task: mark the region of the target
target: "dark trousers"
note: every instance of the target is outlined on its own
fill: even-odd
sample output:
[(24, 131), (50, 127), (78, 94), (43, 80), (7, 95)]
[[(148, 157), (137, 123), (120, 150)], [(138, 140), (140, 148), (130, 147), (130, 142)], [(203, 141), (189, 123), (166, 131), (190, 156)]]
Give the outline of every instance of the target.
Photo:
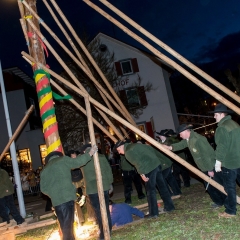
[(224, 167), (222, 167), (223, 181), (224, 190), (226, 191), (227, 195), (224, 205), (225, 207), (225, 212), (232, 215), (236, 215), (237, 210), (236, 205), (236, 182), (237, 178), (239, 181), (240, 177), (240, 169), (228, 169)]
[(132, 171), (122, 171), (123, 175), (124, 190), (125, 200), (126, 201), (131, 200), (132, 182), (134, 183), (139, 198), (145, 196), (142, 190), (142, 186), (141, 179), (140, 175), (134, 170), (130, 170)]
[(13, 218), (17, 223), (18, 224), (20, 224), (25, 221), (24, 220), (20, 214), (18, 210), (15, 205), (14, 201), (13, 194), (6, 196), (2, 198), (0, 198), (0, 215), (2, 218), (3, 222), (10, 222), (9, 211)]
[[(96, 219), (99, 227), (100, 232), (99, 237), (100, 239), (104, 239), (104, 234), (102, 220), (100, 208), (99, 198), (98, 193), (94, 193), (96, 194), (88, 194), (90, 202), (95, 212)], [(108, 220), (109, 230), (111, 233), (112, 226), (110, 214), (109, 207), (109, 198), (108, 191), (104, 191), (104, 195), (106, 207), (107, 214)]]
[[(182, 194), (178, 184), (175, 178), (172, 174), (172, 167), (170, 167), (168, 168), (163, 170), (162, 173), (164, 180), (165, 178), (166, 184), (171, 195), (176, 195), (174, 196)], [(171, 190), (169, 189), (168, 185), (170, 186)]]
[(73, 200), (56, 206), (55, 207), (55, 211), (60, 225), (63, 236), (62, 240), (73, 240), (75, 239), (73, 231), (74, 215), (74, 202)]
[(152, 216), (156, 216), (159, 214), (158, 209), (156, 193), (156, 186), (157, 186), (164, 204), (164, 208), (166, 211), (170, 211), (175, 209), (172, 201), (171, 196), (167, 187), (161, 171), (161, 166), (159, 166), (147, 174), (144, 175), (150, 179), (145, 183), (149, 208), (149, 215)]
[[(224, 205), (225, 199), (226, 199), (226, 195), (220, 191), (210, 184), (209, 183), (207, 190), (213, 202), (220, 206)], [(215, 172), (214, 170), (214, 175), (213, 180), (220, 184), (221, 185), (223, 185), (223, 176), (222, 172)], [(207, 186), (208, 182), (204, 181), (205, 188)], [(208, 175), (208, 172), (203, 172), (207, 175)]]
[(184, 166), (177, 162), (173, 162), (173, 173), (172, 173), (175, 178), (177, 182), (179, 187), (181, 188), (181, 180), (180, 176), (181, 174), (184, 184), (185, 187), (189, 187), (190, 185), (190, 178), (188, 168), (187, 170)]

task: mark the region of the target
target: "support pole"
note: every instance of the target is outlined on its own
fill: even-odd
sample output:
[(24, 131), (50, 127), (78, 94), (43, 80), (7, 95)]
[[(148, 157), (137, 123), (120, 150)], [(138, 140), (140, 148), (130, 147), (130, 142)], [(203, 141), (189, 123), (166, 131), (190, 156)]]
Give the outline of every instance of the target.
[(177, 70), (194, 83), (215, 98), (220, 102), (224, 104), (235, 112), (240, 115), (240, 108), (233, 104), (225, 98), (199, 80), (194, 76), (191, 74), (178, 64), (160, 52), (155, 48), (153, 47), (147, 42), (131, 31), (126, 27), (118, 21), (105, 12), (97, 6), (88, 0), (83, 0), (83, 1), (98, 12), (103, 16), (116, 25), (121, 29), (127, 34), (139, 42), (147, 48), (152, 52), (158, 57), (170, 65)]
[[(109, 229), (108, 220), (104, 195), (104, 191), (102, 181), (102, 176), (99, 162), (98, 153), (96, 152), (93, 156), (97, 182), (98, 193), (100, 206), (102, 221), (103, 221), (104, 239), (106, 240), (110, 240), (110, 233)], [(89, 99), (89, 95), (86, 95), (84, 98), (85, 102), (87, 115), (89, 132), (90, 135), (91, 145), (96, 145), (96, 143), (93, 125), (92, 121), (92, 117), (90, 104)]]
[(25, 117), (24, 117), (19, 125), (10, 139), (6, 146), (2, 152), (0, 156), (0, 161), (1, 161), (3, 157), (8, 150), (11, 144), (17, 137), (22, 129), (26, 123), (28, 119), (34, 108), (34, 107), (32, 104), (31, 106), (25, 114)]
[[(17, 195), (19, 204), (19, 208), (21, 216), (24, 218), (26, 217), (26, 213), (23, 196), (21, 181), (20, 177), (18, 164), (16, 156), (16, 150), (15, 143), (13, 140), (10, 147), (10, 150), (12, 161), (14, 176), (15, 180)], [(2, 71), (1, 62), (0, 63), (0, 83), (2, 96), (3, 100), (3, 104), (5, 113), (7, 127), (8, 133), (10, 140), (12, 137), (12, 132), (10, 118), (9, 114), (7, 101), (4, 82)]]
[(98, 0), (101, 2), (110, 9), (123, 19), (142, 33), (165, 50), (171, 54), (188, 67), (197, 73), (215, 86), (217, 87), (229, 96), (239, 103), (240, 101), (240, 97), (229, 89), (213, 78), (195, 65), (189, 61), (181, 55), (164, 43), (157, 38), (138, 24), (131, 19), (122, 12), (107, 1), (105, 0)]

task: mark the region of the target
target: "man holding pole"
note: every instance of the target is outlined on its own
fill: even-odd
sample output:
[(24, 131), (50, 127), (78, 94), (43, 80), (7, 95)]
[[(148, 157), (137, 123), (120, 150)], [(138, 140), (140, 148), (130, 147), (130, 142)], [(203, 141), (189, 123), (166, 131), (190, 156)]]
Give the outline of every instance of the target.
[(227, 114), (234, 113), (221, 103), (216, 105), (214, 110), (209, 113), (214, 113), (214, 117), (218, 125), (215, 134), (215, 140), (216, 144), (215, 157), (216, 158), (215, 169), (216, 172), (222, 172), (223, 178), (223, 183), (224, 189), (228, 195), (227, 196), (224, 206), (225, 206), (225, 212), (219, 214), (219, 217), (230, 218), (235, 217), (237, 209), (236, 208), (236, 179), (240, 184), (240, 149), (239, 145), (240, 139), (240, 126), (234, 121), (230, 118), (232, 117)]
[[(96, 172), (95, 169), (94, 162), (93, 160), (82, 167), (81, 166), (86, 193), (86, 194), (90, 201), (90, 203), (95, 213), (95, 215), (99, 228), (100, 232), (99, 233), (99, 240), (103, 240), (104, 238), (103, 223), (101, 213), (101, 204), (100, 204), (98, 191), (97, 182)], [(105, 202), (109, 229), (111, 233), (112, 226), (110, 213), (109, 208), (109, 197), (108, 190), (110, 189), (110, 185), (113, 183), (113, 179), (112, 170), (108, 161), (104, 155), (102, 154), (98, 154), (101, 171), (103, 187), (104, 195)], [(80, 151), (81, 154), (88, 153), (90, 149), (91, 145), (90, 144), (87, 144), (83, 145)]]
[(74, 159), (67, 156), (63, 156), (62, 152), (54, 151), (48, 154), (45, 159), (46, 166), (42, 171), (40, 176), (40, 184), (41, 192), (50, 197), (56, 213), (59, 222), (63, 237), (62, 240), (73, 240), (75, 239), (73, 231), (74, 213), (74, 200), (76, 200), (76, 187), (72, 184), (71, 173), (71, 169), (73, 169), (84, 165), (91, 160), (92, 155), (97, 151), (97, 147), (94, 145), (88, 153), (78, 156)]
[[(178, 127), (177, 131), (180, 135), (183, 140), (177, 143), (171, 144), (171, 146), (163, 145), (166, 148), (175, 152), (176, 151), (182, 150), (188, 147), (196, 164), (201, 171), (207, 175), (213, 178), (217, 183), (222, 184), (223, 180), (221, 174), (214, 172), (215, 155), (213, 149), (205, 137), (191, 130), (193, 126), (187, 124), (183, 124)], [(208, 185), (205, 181), (204, 183), (207, 188), (208, 192), (213, 202), (212, 207), (217, 208), (223, 205), (225, 200), (226, 196), (214, 187), (212, 185)], [(235, 197), (236, 200), (236, 194)]]
[(134, 165), (141, 177), (145, 183), (149, 208), (149, 217), (154, 218), (158, 217), (159, 213), (158, 208), (156, 194), (156, 187), (157, 185), (161, 197), (164, 203), (164, 212), (172, 212), (175, 208), (172, 201), (171, 196), (169, 192), (162, 174), (161, 168), (161, 164), (159, 158), (156, 154), (155, 150), (151, 146), (143, 144), (133, 143), (127, 143), (123, 141), (118, 141), (114, 147), (118, 152), (120, 154), (125, 155), (126, 159), (133, 165)]

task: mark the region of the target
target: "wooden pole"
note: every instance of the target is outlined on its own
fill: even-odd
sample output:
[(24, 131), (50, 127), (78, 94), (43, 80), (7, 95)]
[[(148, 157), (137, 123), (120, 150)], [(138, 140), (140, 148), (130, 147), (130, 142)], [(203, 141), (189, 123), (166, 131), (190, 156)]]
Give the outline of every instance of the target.
[(50, 0), (53, 5), (58, 13), (61, 17), (79, 45), (94, 67), (108, 88), (112, 95), (116, 100), (120, 106), (122, 110), (125, 114), (124, 114), (131, 123), (136, 126), (136, 124), (126, 108), (118, 96), (115, 91), (112, 87), (109, 82), (104, 75), (99, 67), (94, 60), (89, 52), (76, 33), (67, 19), (57, 4), (55, 0)]
[[(58, 127), (56, 119), (55, 111), (52, 98), (52, 92), (43, 93), (45, 90), (50, 88), (50, 85), (46, 75), (36, 64), (32, 66), (35, 74), (36, 90), (38, 94), (38, 98), (43, 127), (43, 132), (47, 148), (48, 153), (55, 150), (63, 152), (63, 150), (58, 131)], [(27, 22), (27, 31), (29, 38), (29, 45), (30, 55), (39, 62), (44, 65), (46, 64), (45, 60), (44, 51), (42, 46), (37, 35)], [(21, 1), (18, 1), (21, 16), (23, 16), (27, 19), (31, 18), (35, 25), (38, 30), (39, 28), (39, 24), (36, 18), (33, 17), (28, 9), (23, 7)], [(36, 4), (36, 0), (27, 0), (28, 5), (37, 12)]]
[(130, 36), (132, 37), (143, 45), (151, 51), (158, 57), (173, 67), (180, 72), (190, 80), (194, 83), (219, 101), (227, 106), (238, 114), (240, 114), (240, 108), (239, 108), (223, 97), (209, 87), (207, 86), (187, 71), (178, 64), (163, 54), (153, 47), (148, 43), (137, 35), (135, 34), (115, 19), (88, 0), (82, 0), (98, 12), (103, 16), (112, 22), (120, 28), (126, 33)]
[(105, 0), (98, 0), (101, 2), (119, 16), (124, 19), (124, 20), (146, 36), (165, 50), (171, 54), (188, 67), (197, 73), (218, 88), (231, 97), (239, 103), (240, 101), (240, 97), (216, 80), (199, 68), (193, 64), (181, 55), (164, 43), (157, 38), (138, 24), (131, 19), (118, 9), (112, 5), (112, 4)]
[[(32, 22), (30, 19), (27, 19), (28, 22), (31, 26), (36, 32), (40, 38), (44, 41), (49, 49), (53, 54), (58, 61), (65, 70), (74, 81), (79, 88), (83, 91), (87, 93), (87, 92), (85, 89), (72, 72), (68, 67), (57, 53), (44, 37), (41, 33)], [(112, 121), (108, 120), (108, 124), (110, 124), (110, 126), (116, 130), (115, 133), (121, 138), (123, 137), (121, 133), (117, 130), (111, 122)], [(98, 84), (101, 89), (102, 92), (102, 89), (105, 93), (106, 96), (107, 94), (100, 84), (98, 82)], [(105, 115), (104, 113), (100, 112), (101, 116)], [(106, 120), (109, 117), (105, 116), (104, 116)], [(118, 105), (117, 105), (118, 108), (121, 108)], [(91, 75), (87, 75), (90, 77), (91, 77)], [(48, 70), (47, 70), (47, 71), (51, 72)], [(99, 109), (96, 110), (99, 111)], [(112, 100), (114, 101), (113, 98)], [(120, 110), (122, 109), (118, 109)]]
[[(123, 139), (124, 138), (120, 132), (119, 132), (108, 118), (100, 109), (96, 108), (96, 110), (102, 115), (100, 116), (104, 116), (104, 119), (107, 120), (108, 123), (111, 128), (115, 130), (115, 132), (120, 139)], [(67, 81), (66, 80), (57, 74), (53, 71), (47, 68), (45, 65), (41, 64), (41, 68), (45, 70), (46, 71), (47, 71), (53, 76), (58, 79), (62, 79), (63, 81)], [(24, 52), (21, 53), (24, 55), (24, 59), (29, 62), (29, 61), (33, 63), (36, 62), (31, 56)], [(87, 94), (89, 94), (85, 91), (84, 87), (83, 90), (81, 91), (83, 91)]]
[[(38, 35), (43, 41), (61, 65), (73, 80), (76, 84), (82, 91), (87, 92), (85, 89), (72, 72), (64, 62), (58, 54), (48, 42), (46, 39), (36, 27), (29, 18), (27, 20), (31, 27), (35, 30)], [(108, 95), (109, 99), (110, 97), (100, 84), (95, 80), (97, 87), (99, 87), (99, 89), (105, 93), (105, 97), (106, 96)], [(111, 98), (111, 99), (114, 104), (122, 114), (123, 114), (118, 104)], [(121, 139), (123, 137), (121, 133), (116, 129), (115, 133), (119, 135)], [(94, 80), (93, 76), (88, 74), (88, 72), (85, 73), (94, 81), (93, 78)], [(112, 123), (111, 126), (111, 127), (115, 128)], [(105, 113), (101, 113), (102, 116)], [(83, 70), (85, 69), (86, 72), (86, 69), (84, 67)], [(104, 117), (107, 118), (107, 116)], [(80, 63), (78, 60), (77, 61)], [(109, 119), (108, 121), (110, 121)]]
[(6, 146), (2, 152), (0, 156), (0, 161), (1, 161), (3, 157), (8, 150), (11, 144), (17, 137), (27, 121), (34, 108), (34, 107), (32, 104), (31, 106), (27, 111), (25, 114), (24, 118), (22, 120), (12, 136)]
[[(105, 200), (104, 195), (104, 191), (103, 187), (101, 170), (99, 162), (98, 154), (97, 152), (93, 155), (95, 171), (96, 175), (97, 183), (98, 194), (100, 206), (101, 215), (103, 224), (104, 235), (104, 239), (109, 240), (110, 240), (110, 233), (109, 229), (107, 213), (106, 208)], [(90, 104), (89, 99), (89, 95), (87, 95), (84, 97), (86, 108), (86, 110), (88, 122), (88, 126), (90, 135), (91, 145), (96, 145), (96, 143), (93, 125), (92, 121), (92, 117)]]
[[(25, 6), (34, 16), (50, 34), (63, 49), (73, 60), (94, 83), (99, 91), (101, 96), (105, 95), (113, 104), (119, 111), (119, 112), (129, 120), (126, 115), (122, 110), (118, 103), (111, 97), (101, 85), (94, 77), (89, 69), (83, 66), (83, 65), (69, 50), (63, 43), (56, 35), (47, 25), (25, 1), (22, 2)], [(26, 19), (28, 20), (28, 22), (42, 40), (46, 45), (55, 57), (63, 67), (68, 74), (71, 72), (68, 68), (67, 66), (63, 66), (63, 62), (60, 57), (52, 47), (50, 44), (42, 34), (35, 26), (30, 19)], [(80, 89), (84, 89), (82, 85), (81, 85), (78, 80), (77, 82), (73, 79)], [(72, 73), (70, 76), (74, 76)], [(85, 61), (84, 64), (86, 65)]]
[[(219, 184), (206, 175), (196, 168), (177, 155), (167, 149), (166, 149), (158, 142), (146, 134), (144, 133), (139, 129), (132, 125), (128, 122), (109, 110), (109, 109), (105, 107), (97, 101), (92, 98), (89, 95), (89, 101), (97, 107), (130, 129), (146, 140), (154, 146), (187, 168), (201, 178), (207, 182), (208, 182), (213, 186), (225, 194), (226, 194), (223, 187)], [(88, 95), (69, 82), (67, 81), (63, 78), (59, 76), (56, 76), (57, 79), (73, 90), (77, 93), (84, 97), (87, 97)], [(23, 52), (22, 53), (23, 55), (29, 59), (32, 58), (27, 54)], [(45, 67), (40, 63), (36, 62), (36, 64), (43, 68)]]
[[(106, 135), (111, 139), (114, 143), (117, 142), (117, 139), (109, 133), (109, 131), (102, 126), (95, 118), (92, 118), (93, 123)], [(58, 84), (51, 79), (50, 78), (50, 83), (60, 92), (65, 96), (66, 95), (68, 95)], [(69, 99), (69, 101), (73, 103), (82, 113), (86, 115), (86, 110), (79, 105), (74, 99)]]
[[(50, 12), (55, 21), (62, 31), (77, 55), (81, 62), (80, 63), (76, 57), (75, 59), (75, 57), (63, 43), (53, 32), (47, 25), (25, 1), (22, 2), (25, 6), (27, 8), (49, 33), (59, 44), (74, 61), (88, 76), (91, 75), (90, 80), (92, 80), (97, 87), (97, 89), (103, 99), (110, 110), (114, 112), (114, 110), (110, 104), (106, 96), (110, 95), (105, 93), (107, 92), (101, 92), (105, 90), (104, 89), (94, 77), (83, 58), (81, 56), (71, 39), (61, 24), (58, 20), (56, 16), (47, 2), (44, 0), (44, 2), (46, 6)], [(131, 122), (132, 118), (128, 118), (120, 109), (120, 107), (117, 109)], [(125, 135), (126, 133), (125, 129), (121, 125), (120, 128)], [(117, 129), (117, 132), (113, 131), (118, 135), (119, 135), (119, 131)], [(115, 102), (114, 100), (110, 98), (111, 102)], [(118, 106), (116, 102), (114, 106)], [(108, 116), (104, 116), (105, 118)], [(101, 115), (103, 114), (102, 112)]]

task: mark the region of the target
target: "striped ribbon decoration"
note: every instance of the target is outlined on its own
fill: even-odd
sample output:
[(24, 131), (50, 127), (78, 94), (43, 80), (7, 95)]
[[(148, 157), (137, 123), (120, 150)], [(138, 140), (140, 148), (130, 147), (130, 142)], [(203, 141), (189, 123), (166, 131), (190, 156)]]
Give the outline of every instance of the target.
[[(41, 69), (38, 69), (34, 71), (34, 77), (39, 101), (40, 113), (43, 125), (43, 132), (45, 140), (47, 139), (58, 130), (58, 125), (55, 114), (55, 110), (53, 102), (53, 96), (51, 88), (49, 82), (50, 78), (50, 74), (45, 71)], [(54, 142), (47, 146), (47, 152), (48, 154), (53, 151), (58, 151), (63, 152), (63, 150), (61, 142), (59, 137), (58, 135), (58, 139), (53, 138)], [(47, 85), (49, 85), (50, 86), (45, 87)]]

